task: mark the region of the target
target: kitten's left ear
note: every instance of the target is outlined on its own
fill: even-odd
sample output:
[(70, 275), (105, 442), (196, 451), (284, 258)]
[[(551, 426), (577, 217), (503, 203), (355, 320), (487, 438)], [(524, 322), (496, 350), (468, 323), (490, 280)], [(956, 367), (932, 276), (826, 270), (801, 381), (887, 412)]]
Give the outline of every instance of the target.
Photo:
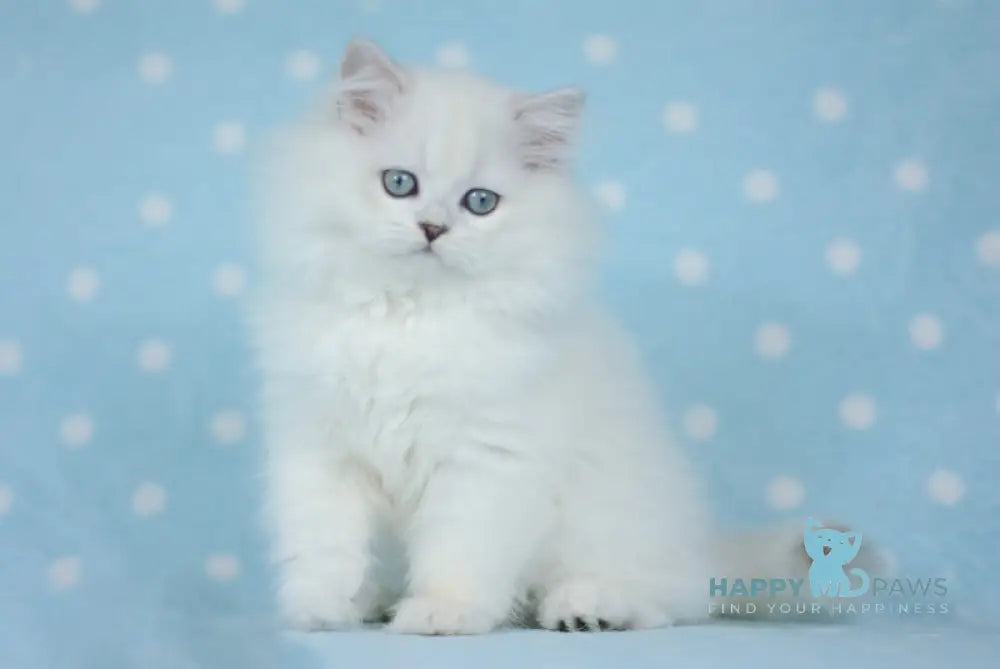
[(357, 39), (349, 44), (341, 62), (340, 79), (337, 95), (337, 108), (341, 119), (348, 123), (361, 134), (366, 134), (387, 119), (395, 100), (405, 89), (405, 77), (402, 68), (372, 42)]
[(586, 95), (578, 88), (562, 88), (539, 94), (520, 96), (514, 102), (514, 119), (520, 130), (522, 159), (526, 168), (534, 170), (556, 169), (565, 165), (571, 157)]

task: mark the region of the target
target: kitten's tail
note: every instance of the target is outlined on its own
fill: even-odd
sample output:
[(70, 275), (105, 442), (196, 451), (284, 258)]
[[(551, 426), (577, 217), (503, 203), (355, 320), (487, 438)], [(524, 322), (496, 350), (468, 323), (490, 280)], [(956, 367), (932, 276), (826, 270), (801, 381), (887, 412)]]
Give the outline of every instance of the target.
[[(713, 616), (740, 619), (808, 620), (829, 618), (829, 606), (837, 599), (813, 596), (809, 580), (809, 568), (813, 562), (803, 547), (804, 523), (796, 522), (744, 532), (719, 534), (715, 542), (715, 574), (709, 585), (711, 600), (709, 610)], [(851, 564), (858, 567), (850, 571), (863, 579), (856, 595), (866, 594), (869, 584), (868, 573), (887, 573), (888, 563), (881, 551), (866, 538), (865, 543)], [(843, 527), (836, 523), (823, 523), (827, 528)]]

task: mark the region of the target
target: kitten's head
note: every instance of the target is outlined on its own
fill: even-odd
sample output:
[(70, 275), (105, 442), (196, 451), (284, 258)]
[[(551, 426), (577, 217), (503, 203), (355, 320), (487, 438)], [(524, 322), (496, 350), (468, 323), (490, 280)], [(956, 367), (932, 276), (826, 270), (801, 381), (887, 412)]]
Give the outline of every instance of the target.
[[(532, 96), (503, 89), (467, 74), (402, 67), (369, 42), (354, 42), (346, 50), (336, 88), (317, 118), (293, 134), (280, 175), (286, 189), (283, 208), (273, 213), (279, 245), (296, 245), (301, 269), (364, 290), (434, 294), (490, 293), (510, 299), (552, 303), (579, 281), (591, 245), (592, 229), (587, 198), (575, 187), (570, 174), (570, 161), (584, 95), (572, 87)], [(291, 219), (301, 234), (281, 228), (280, 219)]]

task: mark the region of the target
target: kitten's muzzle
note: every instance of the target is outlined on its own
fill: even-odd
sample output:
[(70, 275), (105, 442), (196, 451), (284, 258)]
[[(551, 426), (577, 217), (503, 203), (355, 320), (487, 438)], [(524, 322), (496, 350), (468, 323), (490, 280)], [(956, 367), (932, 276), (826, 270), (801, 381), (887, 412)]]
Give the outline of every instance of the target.
[(420, 222), (419, 226), (423, 232), (428, 243), (432, 242), (449, 230), (447, 226), (426, 222)]

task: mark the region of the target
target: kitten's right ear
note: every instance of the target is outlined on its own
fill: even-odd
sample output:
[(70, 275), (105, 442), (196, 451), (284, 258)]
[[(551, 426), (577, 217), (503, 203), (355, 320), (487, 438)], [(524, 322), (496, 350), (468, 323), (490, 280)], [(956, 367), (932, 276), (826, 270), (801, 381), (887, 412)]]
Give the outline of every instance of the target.
[(387, 119), (395, 99), (405, 90), (405, 76), (401, 67), (372, 42), (357, 39), (349, 44), (341, 62), (339, 86), (337, 92), (337, 108), (340, 118), (361, 134), (366, 134)]

